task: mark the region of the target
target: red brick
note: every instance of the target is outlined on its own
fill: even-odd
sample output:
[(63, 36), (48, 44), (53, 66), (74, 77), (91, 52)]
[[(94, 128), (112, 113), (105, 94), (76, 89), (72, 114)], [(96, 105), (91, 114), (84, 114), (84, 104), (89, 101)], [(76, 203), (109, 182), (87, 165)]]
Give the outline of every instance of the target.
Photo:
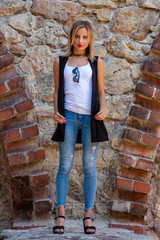
[(149, 119), (151, 122), (155, 123), (160, 124), (160, 114), (159, 113), (155, 113), (151, 112)]
[(28, 150), (33, 149), (31, 150), (36, 149), (39, 147), (38, 142), (40, 140), (33, 138), (28, 138), (26, 139), (22, 139), (21, 141), (9, 143), (5, 146), (5, 148), (8, 154), (15, 152), (19, 152), (19, 151), (23, 152), (27, 150), (25, 149), (30, 149)]
[(136, 86), (136, 92), (137, 92), (144, 95), (151, 97), (153, 96), (154, 91), (154, 87), (152, 87), (146, 84), (142, 83), (138, 83)]
[(44, 188), (39, 188), (34, 190), (33, 193), (33, 198), (36, 199), (48, 198), (49, 194), (48, 191), (48, 187), (42, 187)]
[(148, 74), (143, 73), (142, 80), (144, 82), (151, 86), (153, 86), (157, 88), (160, 88), (160, 82), (158, 77), (152, 75), (147, 73)]
[(156, 89), (156, 91), (154, 97), (159, 100), (160, 100), (160, 89)]
[(5, 142), (9, 143), (10, 142), (14, 142), (20, 140), (20, 135), (19, 130), (15, 130), (8, 132), (4, 133), (4, 138)]
[(13, 201), (13, 209), (16, 210), (32, 210), (33, 208), (32, 200), (26, 200), (18, 199), (20, 200)]
[(44, 149), (36, 149), (38, 150), (28, 152), (27, 154), (28, 158), (28, 161), (32, 162), (33, 161), (45, 159), (45, 154)]
[(141, 138), (142, 134), (142, 132), (136, 130), (130, 129), (125, 128), (124, 131), (122, 138), (124, 138), (130, 140), (139, 142)]
[(6, 69), (2, 71), (0, 71), (0, 82), (1, 82), (12, 79), (13, 78), (17, 76), (18, 74), (15, 68), (16, 67), (11, 66), (11, 67)]
[(15, 154), (10, 154), (8, 157), (9, 165), (11, 166), (16, 165), (20, 165), (26, 163), (27, 161), (25, 154), (21, 153), (13, 153)]
[(0, 45), (0, 56), (2, 56), (7, 53), (7, 49), (4, 45)]
[(146, 160), (142, 158), (139, 158), (137, 161), (136, 167), (143, 170), (148, 171), (152, 171), (154, 165), (153, 161)]
[(0, 32), (0, 43), (4, 41), (4, 39), (5, 39), (3, 34)]
[(128, 169), (124, 168), (120, 168), (118, 172), (118, 175), (125, 178), (130, 179), (143, 180), (141, 181), (145, 180), (149, 180), (150, 178), (150, 176), (148, 172), (143, 171), (136, 169), (131, 169), (133, 168)]
[(137, 203), (131, 203), (131, 207), (130, 210), (131, 214), (139, 215), (143, 215), (144, 216), (146, 214), (147, 210), (147, 206), (143, 204)]
[(18, 113), (22, 113), (32, 109), (33, 107), (33, 103), (31, 99), (28, 99), (24, 100), (25, 101), (19, 103), (15, 105), (15, 107)]
[(147, 144), (151, 146), (156, 147), (159, 145), (159, 141), (160, 139), (151, 134), (147, 133), (144, 133), (143, 137), (142, 138), (142, 143)]
[(6, 93), (7, 91), (6, 87), (4, 83), (1, 83), (0, 86), (0, 95), (2, 95)]
[(160, 62), (159, 64), (155, 62), (149, 61), (148, 60), (146, 61), (145, 62), (142, 68), (142, 71), (149, 72), (153, 73), (159, 76), (160, 76)]
[(136, 165), (137, 161), (136, 157), (132, 156), (129, 156), (121, 153), (120, 156), (120, 163), (122, 166), (133, 167), (133, 169)]
[(159, 125), (154, 123), (147, 120), (138, 119), (130, 116), (127, 121), (126, 124), (127, 126), (137, 129), (142, 130), (140, 131), (151, 133), (156, 136), (159, 137), (160, 133), (160, 127)]
[(0, 58), (0, 70), (12, 64), (13, 64), (14, 60), (14, 55), (12, 54), (7, 54), (3, 56)]
[(3, 121), (8, 119), (14, 116), (14, 108), (12, 107), (7, 107), (9, 108), (1, 109), (0, 112), (0, 121)]
[(24, 87), (25, 85), (24, 77), (20, 76), (18, 76), (12, 79), (8, 82), (8, 87), (9, 85), (10, 90), (14, 90), (21, 87)]
[(45, 212), (52, 211), (52, 201), (51, 203), (50, 199), (45, 199), (41, 200), (36, 200), (34, 204), (35, 204), (35, 212)]
[(136, 118), (147, 119), (149, 112), (148, 110), (138, 106), (132, 106), (130, 111), (130, 115), (133, 116), (138, 117)]
[(160, 107), (160, 103), (156, 101), (153, 99), (147, 98), (143, 96), (141, 96), (137, 94), (135, 94), (135, 99), (134, 103), (139, 105), (144, 108), (148, 109), (154, 112), (159, 112)]
[(10, 184), (12, 189), (22, 189), (22, 188), (26, 189), (29, 185), (30, 181), (29, 183), (29, 177), (28, 175), (26, 176), (20, 176), (12, 178), (11, 177)]
[(150, 62), (159, 64), (160, 62), (160, 54), (157, 53), (153, 51), (151, 51), (149, 55), (147, 60)]
[(28, 187), (24, 187), (26, 188), (14, 189), (12, 191), (12, 196), (13, 200), (22, 199), (32, 199), (32, 192), (30, 188)]
[(133, 189), (133, 181), (128, 179), (117, 177), (116, 182), (116, 187), (119, 189), (129, 190), (132, 191)]
[(132, 192), (124, 190), (119, 190), (119, 198), (124, 200), (136, 202), (142, 203), (146, 203), (147, 201), (147, 195), (146, 193), (142, 193)]
[(35, 126), (29, 126), (25, 128), (22, 128), (21, 130), (22, 138), (27, 138), (37, 136), (39, 135), (38, 125), (33, 125)]
[(47, 171), (47, 173), (41, 173), (33, 175), (30, 175), (31, 182), (31, 186), (33, 187), (37, 187), (44, 186), (48, 184), (49, 184), (50, 180), (50, 175)]
[(157, 39), (155, 39), (152, 45), (152, 49), (155, 51), (160, 53), (160, 41), (158, 37)]
[(129, 230), (134, 231), (135, 234), (145, 234), (145, 231), (143, 226), (137, 226), (133, 224), (131, 225), (119, 224), (115, 223), (114, 225), (114, 223), (110, 223), (109, 226), (111, 228), (118, 228), (125, 229)]
[(132, 189), (136, 192), (145, 193), (149, 193), (151, 189), (151, 184), (137, 181), (135, 181), (134, 185), (134, 189)]
[(126, 140), (124, 142), (124, 138), (121, 144), (121, 150), (122, 152), (138, 156), (145, 157), (151, 159), (153, 159), (155, 155), (155, 149), (153, 149), (149, 147), (146, 146), (148, 145), (140, 145), (137, 143)]

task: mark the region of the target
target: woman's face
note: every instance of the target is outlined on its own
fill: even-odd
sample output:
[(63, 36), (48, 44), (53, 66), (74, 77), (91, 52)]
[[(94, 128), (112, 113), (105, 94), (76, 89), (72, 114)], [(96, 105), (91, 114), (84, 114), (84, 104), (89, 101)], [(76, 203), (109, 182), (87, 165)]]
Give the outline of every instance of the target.
[(84, 27), (80, 28), (79, 28), (76, 33), (75, 36), (74, 41), (73, 39), (74, 52), (78, 52), (85, 53), (85, 51), (89, 44), (89, 35), (88, 30)]

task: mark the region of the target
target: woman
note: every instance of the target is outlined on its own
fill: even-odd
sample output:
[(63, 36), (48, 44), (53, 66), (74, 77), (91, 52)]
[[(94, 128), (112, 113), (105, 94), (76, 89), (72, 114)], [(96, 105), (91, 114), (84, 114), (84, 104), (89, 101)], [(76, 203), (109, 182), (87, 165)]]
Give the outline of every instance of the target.
[(55, 82), (54, 105), (54, 119), (58, 124), (57, 128), (52, 138), (53, 141), (59, 141), (59, 147), (60, 157), (59, 168), (56, 180), (57, 202), (57, 216), (52, 232), (60, 234), (64, 232), (65, 204), (68, 188), (68, 180), (70, 172), (72, 168), (74, 156), (75, 143), (82, 143), (83, 149), (83, 162), (84, 180), (83, 187), (85, 203), (85, 209), (83, 222), (84, 226), (84, 232), (87, 234), (91, 234), (95, 233), (96, 229), (92, 221), (92, 213), (96, 191), (96, 161), (98, 150), (99, 142), (108, 140), (108, 136), (103, 121), (105, 118), (105, 105), (106, 101), (104, 89), (104, 70), (103, 61), (99, 58), (94, 56), (94, 35), (92, 27), (90, 23), (86, 21), (79, 21), (74, 23), (71, 29), (68, 41), (68, 52), (67, 56), (57, 58), (54, 63), (54, 76)]

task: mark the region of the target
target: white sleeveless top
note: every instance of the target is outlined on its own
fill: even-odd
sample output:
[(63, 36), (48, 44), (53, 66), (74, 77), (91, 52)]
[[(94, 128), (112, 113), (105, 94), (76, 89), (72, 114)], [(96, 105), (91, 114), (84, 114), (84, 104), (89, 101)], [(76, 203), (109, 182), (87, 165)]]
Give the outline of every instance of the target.
[(88, 61), (88, 64), (83, 66), (78, 67), (80, 74), (79, 81), (78, 83), (73, 81), (73, 77), (76, 75), (72, 73), (72, 70), (76, 67), (68, 66), (66, 62), (66, 64), (64, 70), (64, 95), (65, 93), (64, 101), (64, 105), (65, 109), (81, 114), (91, 115), (91, 109), (92, 89), (92, 70), (90, 65)]

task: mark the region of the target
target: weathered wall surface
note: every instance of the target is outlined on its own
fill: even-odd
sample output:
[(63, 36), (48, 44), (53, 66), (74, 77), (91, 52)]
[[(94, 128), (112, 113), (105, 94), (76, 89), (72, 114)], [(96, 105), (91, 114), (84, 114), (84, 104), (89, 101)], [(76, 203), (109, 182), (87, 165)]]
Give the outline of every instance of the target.
[[(4, 44), (8, 47), (15, 57), (15, 61), (18, 72), (25, 76), (26, 87), (28, 94), (33, 101), (35, 108), (30, 115), (30, 119), (34, 119), (39, 124), (40, 138), (41, 143), (45, 149), (46, 158), (44, 162), (39, 162), (39, 169), (47, 171), (51, 174), (50, 194), (53, 201), (53, 206), (55, 209), (55, 181), (59, 156), (57, 144), (50, 140), (55, 128), (55, 123), (53, 120), (53, 93), (54, 89), (53, 72), (53, 62), (55, 58), (66, 51), (67, 36), (70, 26), (75, 20), (84, 19), (91, 21), (95, 30), (95, 53), (104, 59), (105, 73), (106, 113), (105, 125), (109, 133), (110, 141), (102, 144), (101, 145), (97, 161), (97, 176), (98, 180), (97, 195), (95, 205), (95, 212), (107, 215), (115, 184), (116, 172), (118, 165), (118, 154), (120, 139), (123, 132), (123, 127), (126, 120), (132, 103), (135, 86), (141, 75), (140, 68), (150, 52), (151, 45), (160, 30), (160, 1), (146, 0), (86, 0), (70, 1), (28, 0), (24, 1), (20, 0), (16, 0), (8, 1), (2, 0), (0, 4), (0, 28), (5, 38)], [(82, 187), (83, 177), (81, 159), (82, 155), (81, 150), (81, 146), (77, 145), (75, 153), (75, 157), (74, 166), (70, 176), (70, 185), (67, 200), (67, 210), (73, 217), (81, 216), (83, 207), (83, 192)], [(29, 173), (35, 166), (24, 166), (22, 173)], [(14, 170), (16, 175), (17, 170), (15, 166)]]

